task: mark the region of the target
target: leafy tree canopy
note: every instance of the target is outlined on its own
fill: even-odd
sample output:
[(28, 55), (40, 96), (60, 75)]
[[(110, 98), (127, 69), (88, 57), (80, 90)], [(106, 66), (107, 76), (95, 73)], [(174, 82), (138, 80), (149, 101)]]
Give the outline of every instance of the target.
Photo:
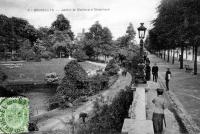
[(66, 18), (65, 17), (63, 14), (59, 14), (57, 17), (57, 18), (52, 24), (52, 29), (60, 31), (64, 31), (68, 33), (68, 34), (72, 41), (74, 39), (74, 35), (72, 31), (71, 32), (71, 28), (70, 21)]

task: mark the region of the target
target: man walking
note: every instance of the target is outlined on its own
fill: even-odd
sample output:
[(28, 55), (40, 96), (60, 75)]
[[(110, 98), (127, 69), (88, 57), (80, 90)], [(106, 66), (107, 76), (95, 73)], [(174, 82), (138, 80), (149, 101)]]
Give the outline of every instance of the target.
[(167, 70), (165, 76), (166, 85), (167, 89), (165, 90), (169, 91), (169, 82), (171, 78), (171, 73), (170, 68), (167, 68)]
[(153, 67), (152, 68), (153, 81), (157, 82), (158, 75), (158, 71), (159, 69), (156, 63), (155, 63)]
[(146, 64), (145, 72), (146, 74), (146, 80), (149, 81), (151, 77), (151, 68), (149, 64)]
[(152, 101), (155, 106), (153, 112), (154, 110), (152, 119), (153, 123), (154, 133), (157, 134), (163, 134), (163, 120), (165, 124), (165, 128), (166, 126), (164, 111), (167, 108), (167, 104), (165, 99), (163, 95), (164, 90), (159, 88), (157, 90), (157, 95)]

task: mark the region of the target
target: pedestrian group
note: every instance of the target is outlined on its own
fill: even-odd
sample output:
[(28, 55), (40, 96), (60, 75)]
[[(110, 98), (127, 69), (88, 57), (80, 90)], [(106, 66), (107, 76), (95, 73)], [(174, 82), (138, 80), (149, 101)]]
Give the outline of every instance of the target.
[[(160, 88), (159, 88), (155, 91), (157, 91), (157, 95), (152, 101), (152, 102), (154, 105), (154, 109), (152, 118), (154, 131), (155, 134), (163, 134), (163, 126), (167, 127), (166, 126), (166, 123), (164, 111), (167, 107), (167, 105), (164, 95), (163, 97), (164, 89)], [(146, 74), (146, 80), (149, 81), (151, 80), (151, 72), (153, 76), (153, 82), (156, 82), (157, 84), (158, 78), (159, 66), (158, 68), (157, 63), (154, 63), (154, 64), (151, 70), (150, 63), (150, 62), (149, 58), (145, 57), (144, 56), (144, 60), (146, 64), (145, 72)], [(169, 82), (171, 78), (171, 73), (170, 68), (167, 68), (166, 72), (165, 73), (165, 77), (166, 91), (169, 91)]]

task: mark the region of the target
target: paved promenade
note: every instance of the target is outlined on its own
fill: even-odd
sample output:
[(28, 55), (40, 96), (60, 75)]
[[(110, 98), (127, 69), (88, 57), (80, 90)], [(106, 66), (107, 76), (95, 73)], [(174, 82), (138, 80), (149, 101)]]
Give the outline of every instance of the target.
[[(173, 113), (169, 110), (170, 109), (170, 105), (169, 101), (167, 97), (165, 97), (167, 101), (167, 102), (169, 109), (164, 110), (165, 114), (166, 122), (166, 127), (164, 127), (164, 134), (181, 134), (186, 133), (180, 129), (183, 129), (181, 128), (180, 128), (178, 123)], [(157, 81), (157, 83), (152, 81), (148, 81), (148, 85), (149, 91), (148, 91), (146, 96), (147, 98), (147, 119), (151, 120), (152, 118), (153, 111), (154, 107), (154, 103), (153, 105), (152, 101), (156, 96), (157, 94), (156, 89), (160, 87), (159, 83)]]
[[(166, 68), (170, 67), (172, 74), (172, 78), (170, 82), (170, 94), (175, 95), (173, 96), (180, 105), (185, 114), (184, 116), (187, 118), (191, 118), (192, 125), (191, 123), (190, 125), (196, 129), (198, 129), (200, 126), (200, 80), (200, 74), (197, 74), (196, 76), (189, 72), (186, 72), (185, 69), (179, 69), (179, 64), (177, 60), (173, 66), (171, 63), (168, 63), (162, 59), (159, 58), (154, 55), (149, 55), (148, 57), (150, 58), (151, 64), (151, 68), (155, 62), (157, 64), (159, 68), (159, 81), (162, 86), (165, 86), (165, 80), (164, 80)], [(190, 66), (193, 67), (192, 62), (189, 62)], [(200, 73), (200, 67), (198, 64), (198, 69), (199, 73)]]

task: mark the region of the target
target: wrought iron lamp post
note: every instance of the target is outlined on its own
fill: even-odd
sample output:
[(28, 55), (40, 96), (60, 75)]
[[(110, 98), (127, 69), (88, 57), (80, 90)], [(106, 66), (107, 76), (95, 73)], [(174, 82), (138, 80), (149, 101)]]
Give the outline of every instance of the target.
[(146, 83), (145, 68), (144, 58), (143, 55), (144, 57), (143, 44), (144, 44), (143, 40), (145, 37), (146, 28), (144, 27), (144, 23), (140, 23), (141, 25), (138, 29), (139, 36), (140, 40), (140, 59), (139, 63), (137, 67), (137, 72), (135, 77), (135, 81), (136, 85), (138, 83)]
[(138, 29), (139, 36), (140, 40), (140, 56), (143, 56), (144, 52), (143, 51), (143, 44), (144, 44), (143, 40), (145, 37), (146, 28), (144, 27), (144, 23), (140, 23), (141, 25)]

